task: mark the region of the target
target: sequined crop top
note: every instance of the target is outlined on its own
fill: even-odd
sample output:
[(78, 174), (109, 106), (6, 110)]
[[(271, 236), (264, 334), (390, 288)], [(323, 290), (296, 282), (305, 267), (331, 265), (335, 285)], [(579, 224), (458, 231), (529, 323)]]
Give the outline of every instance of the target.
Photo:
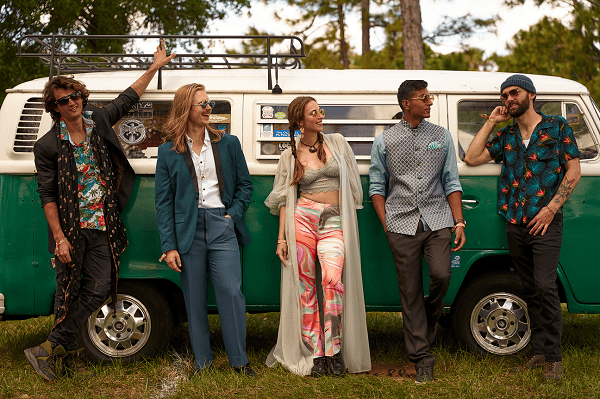
[(331, 156), (324, 165), (323, 167), (316, 169), (306, 167), (304, 175), (298, 182), (298, 187), (300, 192), (310, 194), (315, 193), (335, 191), (339, 190), (340, 185), (339, 166), (336, 160)]

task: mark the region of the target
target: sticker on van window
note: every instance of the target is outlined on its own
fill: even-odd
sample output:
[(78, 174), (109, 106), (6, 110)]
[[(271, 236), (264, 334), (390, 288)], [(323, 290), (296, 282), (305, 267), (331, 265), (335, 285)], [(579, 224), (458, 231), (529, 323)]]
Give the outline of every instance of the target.
[(124, 117), (130, 119), (136, 118), (134, 119), (153, 119), (153, 106), (152, 102), (138, 102), (132, 106), (131, 110)]
[(223, 131), (227, 132), (226, 131), (227, 125), (217, 125), (217, 129)]
[(270, 106), (263, 106), (261, 109), (261, 114), (263, 119), (272, 119), (274, 116), (274, 108)]
[(214, 123), (212, 124), (221, 123), (231, 123), (230, 115), (228, 114), (211, 114), (209, 118), (209, 123)]
[(291, 146), (289, 142), (281, 142), (279, 143), (278, 144), (278, 148), (279, 152), (283, 152), (284, 151)]
[[(274, 132), (274, 136), (272, 137), (285, 137), (289, 138), (289, 131), (287, 130), (275, 130)], [(300, 135), (300, 131), (298, 130), (297, 129), (294, 133), (294, 137), (299, 137)]]
[(119, 136), (124, 143), (132, 145), (138, 144), (143, 141), (146, 137), (146, 131), (145, 127), (142, 122), (136, 119), (130, 119), (123, 122), (120, 128), (120, 132)]
[(272, 124), (263, 124), (262, 126), (261, 137), (273, 137), (273, 129)]
[(286, 113), (284, 112), (278, 112), (275, 114), (275, 118), (278, 119), (285, 119), (286, 117)]

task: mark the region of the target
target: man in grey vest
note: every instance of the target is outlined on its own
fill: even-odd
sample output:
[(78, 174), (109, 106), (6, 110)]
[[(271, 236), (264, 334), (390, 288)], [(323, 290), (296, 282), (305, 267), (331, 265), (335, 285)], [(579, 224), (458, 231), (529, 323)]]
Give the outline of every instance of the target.
[[(451, 251), (459, 251), (466, 241), (464, 230), (466, 223), (463, 218), (461, 200), (462, 192), (457, 169), (456, 153), (450, 132), (444, 128), (425, 121), (429, 116), (434, 97), (427, 90), (427, 82), (420, 80), (407, 80), (400, 85), (397, 96), (404, 115), (399, 123), (375, 138), (371, 151), (370, 184), (369, 192), (376, 212), (384, 228), (395, 263), (402, 305), (405, 342), (409, 358), (415, 365), (417, 373), (415, 379), (417, 383), (432, 381), (435, 358), (429, 348), (435, 338), (437, 322), (443, 311), (443, 300), (449, 285), (451, 273)], [(421, 259), (423, 254), (430, 270), (429, 295), (424, 298)], [(455, 248), (451, 248), (453, 231)]]

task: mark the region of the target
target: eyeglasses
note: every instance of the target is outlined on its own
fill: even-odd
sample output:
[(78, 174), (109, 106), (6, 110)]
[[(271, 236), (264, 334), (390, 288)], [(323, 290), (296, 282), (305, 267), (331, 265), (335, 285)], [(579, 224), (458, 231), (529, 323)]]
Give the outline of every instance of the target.
[(208, 104), (211, 108), (213, 108), (215, 107), (215, 101), (213, 100), (205, 100), (200, 103), (192, 104), (192, 106), (201, 106), (205, 110)]
[(317, 119), (319, 115), (323, 117), (325, 117), (325, 109), (320, 109), (318, 110), (314, 110), (309, 113), (309, 115), (313, 117), (315, 119)]
[(509, 93), (504, 93), (500, 95), (501, 100), (504, 102), (506, 102), (510, 96), (516, 98), (521, 90), (519, 89), (513, 89), (508, 92)]
[(434, 95), (428, 94), (424, 94), (418, 97), (406, 99), (409, 100), (421, 100), (424, 102), (430, 100), (428, 101), (433, 101), (434, 99)]
[(66, 106), (69, 102), (70, 99), (73, 99), (75, 101), (82, 96), (81, 92), (77, 91), (76, 91), (72, 93), (71, 93), (56, 100), (54, 103), (61, 106)]

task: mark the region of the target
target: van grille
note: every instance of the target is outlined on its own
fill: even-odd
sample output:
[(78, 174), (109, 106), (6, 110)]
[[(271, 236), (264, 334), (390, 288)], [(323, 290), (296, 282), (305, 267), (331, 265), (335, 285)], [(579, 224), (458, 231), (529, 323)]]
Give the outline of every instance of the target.
[(33, 152), (33, 146), (37, 140), (43, 112), (44, 112), (44, 105), (41, 98), (29, 98), (26, 103), (20, 117), (16, 133), (13, 149), (16, 152)]

